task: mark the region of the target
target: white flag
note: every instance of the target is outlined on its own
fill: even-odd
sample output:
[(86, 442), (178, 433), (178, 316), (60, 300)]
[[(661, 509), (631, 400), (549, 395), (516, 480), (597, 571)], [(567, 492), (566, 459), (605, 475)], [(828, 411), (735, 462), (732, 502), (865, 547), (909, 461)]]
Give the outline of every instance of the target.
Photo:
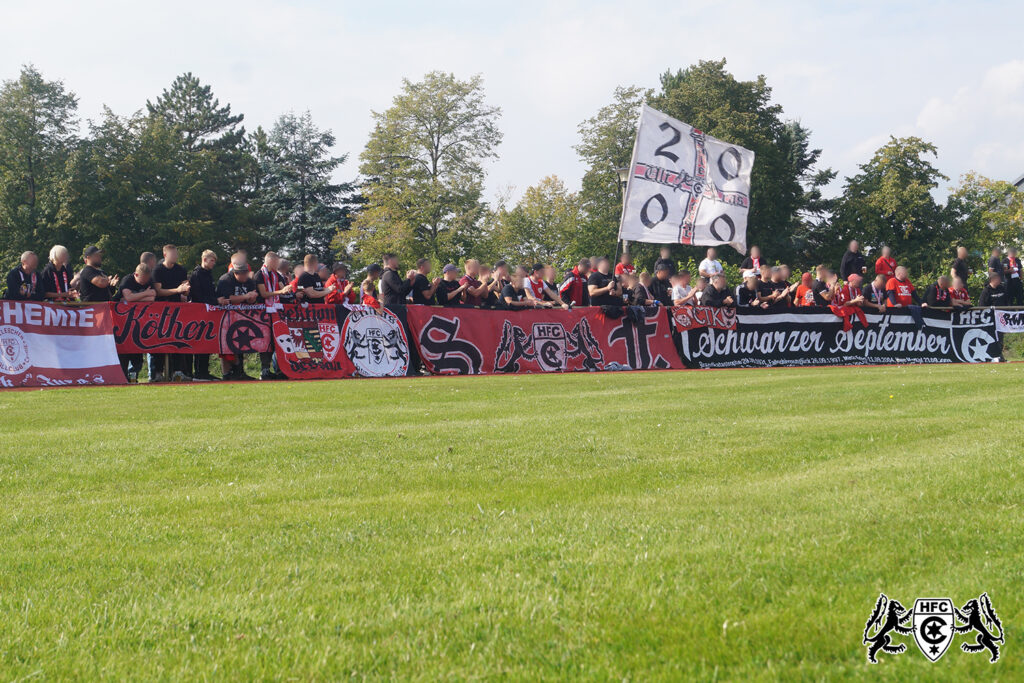
[(629, 241), (702, 245), (729, 244), (742, 254), (746, 252), (747, 216), (750, 204), (750, 180), (754, 159), (753, 151), (721, 141), (644, 104), (635, 142), (618, 237)]

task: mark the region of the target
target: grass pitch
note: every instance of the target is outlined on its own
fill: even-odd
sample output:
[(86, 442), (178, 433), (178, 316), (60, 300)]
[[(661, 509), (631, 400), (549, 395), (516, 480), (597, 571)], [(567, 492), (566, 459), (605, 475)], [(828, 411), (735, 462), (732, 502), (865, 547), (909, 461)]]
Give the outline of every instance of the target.
[[(874, 677), (886, 680), (1022, 678), (1024, 520), (1020, 436), (1024, 364), (1011, 365), (801, 369), (140, 387), (0, 393), (0, 545), (0, 673), (3, 679), (275, 679), (407, 678), (824, 679)], [(1008, 633), (1000, 663), (953, 649), (932, 665), (906, 635), (907, 653), (867, 665), (861, 634), (880, 590), (910, 605), (916, 597), (950, 596), (959, 605), (987, 590)]]

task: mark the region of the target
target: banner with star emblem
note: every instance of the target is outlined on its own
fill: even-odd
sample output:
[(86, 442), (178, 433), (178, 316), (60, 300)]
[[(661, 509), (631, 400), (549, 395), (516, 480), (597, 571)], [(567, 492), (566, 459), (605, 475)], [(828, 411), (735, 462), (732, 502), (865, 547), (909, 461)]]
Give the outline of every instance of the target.
[(137, 303), (117, 302), (109, 304), (112, 315), (114, 337), (118, 354), (159, 353), (233, 354), (266, 352), (272, 350), (271, 323), (270, 316), (262, 305), (213, 306), (195, 303), (159, 302)]
[(673, 319), (679, 332), (682, 357), (687, 367), (698, 368), (915, 364), (968, 362), (973, 363), (1002, 361), (1002, 346), (993, 309), (969, 309), (958, 311), (941, 311), (913, 306), (880, 313), (865, 312), (863, 318), (846, 319), (824, 308), (792, 309), (782, 312), (766, 309), (709, 309), (697, 307), (679, 307), (673, 310)]
[(742, 147), (715, 138), (644, 104), (637, 131), (621, 217), (619, 237), (625, 240), (666, 244), (711, 245), (729, 244), (741, 253), (746, 253), (746, 234), (754, 153)]

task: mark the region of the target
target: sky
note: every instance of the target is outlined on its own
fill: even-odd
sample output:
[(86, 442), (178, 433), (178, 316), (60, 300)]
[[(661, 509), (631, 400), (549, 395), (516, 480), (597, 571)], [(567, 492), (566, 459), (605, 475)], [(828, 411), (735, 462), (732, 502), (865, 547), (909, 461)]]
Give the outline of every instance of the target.
[(482, 73), (488, 101), (502, 109), (500, 158), (487, 166), (489, 197), (510, 188), (514, 196), (551, 173), (578, 189), (583, 168), (573, 148), (578, 140), (577, 126), (609, 101), (618, 85), (657, 86), (659, 74), (707, 59), (727, 59), (727, 68), (741, 80), (764, 74), (785, 114), (811, 128), (814, 145), (823, 149), (822, 162), (840, 172), (833, 191), (890, 136), (918, 135), (939, 147), (938, 166), (953, 182), (969, 169), (996, 179), (1014, 180), (1024, 173), (1024, 2), (866, 2), (626, 1), (402, 2), (134, 1), (97, 0), (61, 2), (0, 0), (0, 80), (15, 79), (22, 64), (30, 63), (77, 94), (82, 120), (98, 119), (104, 104), (120, 115), (141, 109), (183, 72), (192, 71), (236, 112), (244, 113), (246, 128), (269, 127), (282, 112), (310, 110), (316, 124), (336, 134), (336, 152), (350, 154), (338, 177), (351, 180), (358, 176), (358, 159), (372, 126), (371, 112), (387, 109), (405, 77), (414, 81), (435, 68), (464, 78)]

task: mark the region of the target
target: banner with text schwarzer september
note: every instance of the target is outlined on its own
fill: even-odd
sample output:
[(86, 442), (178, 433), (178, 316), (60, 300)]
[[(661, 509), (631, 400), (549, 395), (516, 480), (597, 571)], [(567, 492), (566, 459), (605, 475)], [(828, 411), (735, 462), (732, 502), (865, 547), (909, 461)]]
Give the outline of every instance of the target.
[(856, 317), (846, 320), (823, 308), (788, 310), (784, 312), (754, 309), (747, 311), (728, 308), (678, 307), (672, 310), (674, 323), (681, 336), (683, 363), (692, 368), (912, 364), (997, 361), (1001, 359), (1002, 346), (997, 333), (994, 312), (990, 309), (968, 309), (960, 311), (939, 311), (916, 307), (897, 309), (884, 313), (866, 313), (863, 321)]
[(668, 244), (711, 245), (729, 244), (742, 254), (746, 252), (746, 234), (754, 153), (742, 147), (715, 138), (644, 104), (636, 135), (621, 219), (619, 238), (625, 240)]
[(117, 385), (126, 383), (118, 358), (112, 332), (112, 318), (107, 304), (71, 307), (44, 303), (5, 300), (0, 303), (0, 387), (51, 387), (85, 385)]
[(608, 317), (597, 307), (545, 310), (506, 311), (419, 306), (407, 306), (408, 321), (422, 362), (429, 371), (436, 374), (481, 374), (682, 368), (673, 345), (667, 310), (663, 308), (634, 309), (634, 314), (615, 318)]

